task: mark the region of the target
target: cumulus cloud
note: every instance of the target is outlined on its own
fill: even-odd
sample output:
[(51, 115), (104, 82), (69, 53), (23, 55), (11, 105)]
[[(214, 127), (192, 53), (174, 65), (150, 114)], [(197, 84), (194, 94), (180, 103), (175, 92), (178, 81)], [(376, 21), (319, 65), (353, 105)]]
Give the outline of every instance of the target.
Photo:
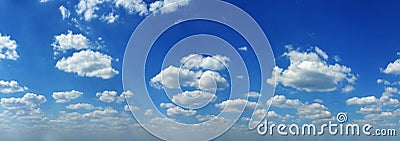
[(290, 50), (282, 55), (290, 59), (290, 64), (287, 69), (281, 68), (277, 66), (274, 69), (273, 77), (266, 81), (273, 86), (274, 78), (277, 83), (289, 87), (296, 88), (294, 89), (310, 92), (328, 92), (336, 90), (345, 83), (349, 85), (342, 92), (350, 92), (350, 90), (354, 90), (349, 86), (357, 81), (357, 77), (351, 72), (351, 68), (346, 66), (335, 63), (336, 64), (329, 64), (327, 61), (328, 57), (326, 53), (317, 47), (315, 47), (315, 52), (312, 51), (308, 52), (301, 52), (297, 50), (289, 49)]
[(0, 59), (16, 60), (20, 57), (19, 56), (16, 50), (17, 48), (17, 44), (15, 40), (12, 40), (10, 36), (2, 35), (0, 32)]
[(67, 58), (64, 57), (56, 63), (56, 68), (57, 68), (66, 72), (78, 73), (78, 76), (85, 77), (98, 77), (104, 79), (109, 79), (113, 77), (119, 73), (117, 70), (113, 69), (111, 65), (112, 57), (108, 56), (108, 55), (90, 50), (82, 50), (82, 51), (74, 53), (73, 55)]
[(372, 96), (358, 97), (353, 97), (346, 100), (346, 104), (348, 105), (352, 105), (363, 106), (356, 112), (364, 114), (372, 114), (380, 112), (382, 112), (383, 107), (396, 107), (400, 105), (399, 99), (393, 98), (394, 94), (400, 94), (399, 90), (397, 88), (391, 87), (386, 87), (384, 91), (381, 96), (381, 97)]
[(63, 103), (68, 102), (81, 96), (82, 94), (83, 96), (83, 92), (78, 91), (74, 90), (70, 91), (56, 92), (55, 93), (54, 91), (52, 96), (56, 101), (56, 103)]
[(115, 6), (118, 7), (122, 7), (128, 11), (128, 12), (132, 14), (133, 13), (137, 13), (142, 16), (148, 14), (148, 7), (146, 3), (142, 0), (115, 0)]
[(87, 49), (90, 47), (89, 42), (89, 41), (84, 35), (80, 34), (73, 34), (69, 29), (67, 34), (62, 34), (54, 36), (54, 41), (52, 44), (54, 50), (57, 51), (65, 52), (68, 50), (74, 49), (75, 50)]
[(194, 91), (186, 91), (173, 96), (172, 99), (173, 102), (184, 106), (190, 108), (192, 108), (202, 106), (207, 104), (207, 103), (215, 101), (217, 98), (217, 96), (215, 94), (207, 92), (196, 90)]
[[(237, 113), (242, 112), (243, 110), (247, 110), (254, 109), (257, 104), (256, 102), (252, 102), (245, 99), (242, 99), (238, 98), (240, 99), (228, 100), (224, 101), (220, 103), (215, 104), (215, 107), (220, 108), (218, 109), (225, 110), (226, 112)], [(244, 106), (244, 109), (243, 108)]]
[(116, 91), (111, 91), (105, 90), (105, 91), (97, 93), (96, 94), (97, 97), (99, 97), (99, 100), (107, 103), (110, 103), (116, 101), (114, 102), (120, 103), (124, 101), (125, 101), (125, 97), (129, 98), (133, 96), (134, 95), (132, 91), (129, 91), (129, 90), (122, 93), (118, 96)]
[(394, 62), (390, 62), (387, 66), (382, 72), (388, 74), (400, 75), (400, 59), (395, 60)]
[(105, 90), (107, 91), (104, 91), (100, 93), (96, 93), (96, 96), (99, 97), (99, 100), (105, 102), (110, 103), (115, 101), (117, 96), (117, 92), (115, 91), (111, 91)]
[(217, 55), (219, 54), (212, 56), (206, 56), (199, 54), (190, 54), (190, 55), (183, 57), (180, 61), (184, 68), (189, 68), (204, 69), (217, 70), (221, 70), (225, 69), (225, 67), (229, 65), (230, 58), (226, 57), (228, 56)]
[(161, 1), (156, 1), (150, 4), (149, 7), (149, 11), (152, 12), (158, 12), (157, 10), (164, 14), (166, 13), (170, 13), (176, 11), (179, 7), (188, 5), (190, 1), (191, 0), (159, 0)]
[(17, 81), (13, 80), (10, 81), (0, 80), (0, 93), (9, 93), (22, 92), (28, 90), (28, 88), (24, 86), (20, 86)]
[(110, 13), (107, 15), (102, 15), (100, 19), (100, 20), (104, 21), (109, 24), (114, 23), (119, 17), (119, 15), (117, 15), (111, 12), (112, 13)]
[(249, 49), (245, 46), (238, 48), (238, 50), (243, 51), (247, 51)]
[(171, 66), (168, 67), (164, 69), (158, 74), (150, 80), (151, 85), (154, 87), (159, 88), (163, 87), (172, 89), (174, 88), (178, 88), (181, 86), (179, 85), (186, 86), (195, 87), (197, 84), (196, 80), (201, 76), (201, 73), (196, 72), (186, 69), (182, 69), (175, 67), (171, 65)]
[(0, 103), (2, 107), (8, 111), (8, 117), (10, 117), (21, 121), (30, 122), (38, 122), (48, 120), (48, 118), (44, 116), (44, 115), (39, 106), (40, 105), (46, 102), (47, 100), (45, 96), (32, 93), (26, 93), (23, 97), (19, 98), (12, 97), (10, 98), (1, 98), (1, 99)]
[(167, 115), (172, 116), (192, 116), (196, 114), (198, 112), (195, 110), (189, 109), (187, 110), (182, 108), (178, 106), (176, 106), (171, 103), (162, 103), (161, 102), (160, 107), (165, 108), (167, 108), (166, 113), (167, 111)]
[[(154, 87), (159, 88), (168, 88), (173, 89), (180, 88), (180, 86), (187, 87), (194, 87), (200, 89), (204, 91), (213, 92), (218, 89), (223, 89), (229, 86), (228, 82), (220, 73), (214, 70), (219, 70), (223, 69), (225, 65), (228, 65), (229, 59), (227, 56), (216, 55), (212, 57), (207, 57), (202, 55), (196, 54), (191, 54), (186, 56), (181, 59), (182, 67), (183, 68), (179, 68), (172, 65), (164, 69), (150, 80), (150, 84)], [(216, 60), (222, 61), (220, 62)]]
[[(308, 104), (310, 103), (304, 103), (297, 99), (288, 99), (283, 95), (275, 95), (275, 96), (269, 99), (267, 103), (272, 103), (271, 107), (272, 106), (280, 108), (285, 108), (296, 109), (298, 115), (300, 119), (310, 120), (314, 123), (319, 123), (327, 121), (333, 120), (333, 117), (331, 113), (327, 107), (320, 103), (314, 103)], [(286, 119), (290, 118), (290, 116), (283, 116), (285, 120)]]
[(62, 16), (62, 20), (63, 19), (69, 18), (71, 14), (70, 11), (63, 6), (61, 6), (60, 5), (59, 10)]
[(125, 105), (124, 108), (125, 111), (133, 111), (140, 110), (140, 108), (136, 106), (132, 105)]
[(77, 7), (76, 11), (78, 15), (83, 15), (85, 21), (90, 21), (92, 19), (97, 17), (97, 13), (96, 15), (95, 11), (99, 10), (98, 4), (99, 5), (106, 1), (104, 0), (80, 0), (77, 6)]
[(73, 110), (80, 109), (84, 109), (89, 110), (94, 109), (94, 106), (90, 105), (92, 104), (84, 103), (79, 103), (75, 104), (71, 104), (66, 106), (67, 109), (72, 109)]

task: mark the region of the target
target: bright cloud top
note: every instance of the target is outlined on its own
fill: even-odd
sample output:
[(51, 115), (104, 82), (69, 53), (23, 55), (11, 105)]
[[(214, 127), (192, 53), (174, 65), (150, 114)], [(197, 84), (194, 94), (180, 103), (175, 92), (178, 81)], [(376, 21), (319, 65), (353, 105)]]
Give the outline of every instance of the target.
[(70, 72), (78, 74), (78, 76), (85, 77), (98, 77), (104, 79), (109, 79), (113, 77), (119, 73), (117, 70), (113, 69), (111, 65), (112, 57), (108, 56), (108, 55), (90, 50), (82, 50), (82, 51), (74, 53), (73, 55), (67, 58), (63, 57), (62, 59), (57, 62), (56, 67), (57, 68), (66, 72)]
[[(80, 34), (73, 34), (72, 31), (68, 30), (67, 34), (62, 34), (54, 36), (54, 41), (52, 44), (54, 50), (57, 51), (65, 52), (68, 50), (72, 49), (77, 50), (86, 49), (90, 47), (89, 42), (89, 41), (84, 35)], [(65, 7), (63, 8), (60, 7), (60, 9), (65, 9)]]
[(20, 57), (19, 56), (16, 50), (17, 48), (17, 44), (15, 40), (12, 40), (10, 36), (3, 36), (0, 32), (0, 59), (16, 60)]
[(291, 49), (289, 46), (289, 51), (284, 53), (283, 56), (288, 57), (290, 61), (290, 64), (287, 69), (281, 68), (277, 66), (274, 69), (273, 79), (268, 79), (268, 83), (274, 85), (272, 80), (275, 79), (277, 83), (289, 87), (296, 88), (294, 89), (310, 92), (328, 92), (336, 90), (343, 85), (347, 85), (342, 90), (342, 92), (349, 92), (354, 89), (352, 85), (358, 78), (351, 72), (351, 68), (336, 63), (332, 64), (328, 63), (328, 55), (324, 51), (317, 47), (314, 47), (315, 53), (314, 51), (304, 52), (299, 52), (301, 51)]

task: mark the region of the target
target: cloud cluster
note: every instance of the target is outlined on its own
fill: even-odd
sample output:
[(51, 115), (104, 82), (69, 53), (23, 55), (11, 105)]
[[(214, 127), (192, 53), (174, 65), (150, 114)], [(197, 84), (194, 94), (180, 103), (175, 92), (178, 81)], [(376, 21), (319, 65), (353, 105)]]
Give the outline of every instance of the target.
[(336, 90), (341, 86), (346, 85), (341, 91), (347, 93), (354, 90), (353, 85), (358, 78), (351, 72), (351, 68), (336, 63), (332, 64), (328, 63), (328, 59), (329, 57), (324, 51), (317, 47), (314, 47), (314, 51), (305, 52), (301, 52), (288, 47), (290, 50), (282, 55), (290, 59), (290, 64), (286, 70), (277, 66), (274, 69), (272, 78), (268, 79), (268, 84), (275, 85), (273, 80), (276, 80), (277, 83), (289, 87), (296, 88), (294, 89), (310, 92), (330, 92)]
[(217, 71), (222, 70), (228, 65), (229, 59), (227, 56), (216, 55), (212, 57), (207, 57), (202, 55), (196, 54), (191, 54), (181, 59), (182, 67), (180, 68), (173, 66), (172, 65), (164, 69), (150, 80), (150, 84), (154, 87), (159, 88), (168, 88), (173, 89), (180, 88), (180, 86), (187, 87), (194, 87), (206, 91), (212, 92), (218, 89), (223, 89), (229, 86), (227, 80)]
[(75, 104), (71, 104), (65, 107), (68, 109), (76, 110), (77, 109), (84, 109), (89, 110), (94, 109), (94, 106), (90, 105), (92, 104), (84, 103), (79, 103)]
[[(119, 15), (113, 15), (112, 12), (107, 14), (102, 11), (101, 8), (107, 8), (111, 7), (112, 11), (121, 8), (128, 12), (130, 14), (137, 14), (141, 16), (145, 16), (150, 14), (159, 12), (163, 14), (172, 12), (176, 11), (179, 7), (188, 5), (191, 0), (157, 0), (150, 3), (143, 0), (80, 0), (76, 6), (76, 14), (81, 18), (86, 21), (90, 21), (97, 18), (101, 15), (100, 19), (109, 23), (114, 23)], [(108, 19), (103, 19), (106, 17), (103, 15), (107, 15)]]
[(161, 103), (160, 106), (162, 108), (167, 108), (166, 113), (167, 111), (167, 115), (172, 116), (192, 116), (196, 114), (198, 112), (195, 110), (189, 109), (187, 110), (175, 105), (171, 103)]
[(353, 97), (346, 100), (346, 104), (349, 105), (354, 105), (363, 106), (359, 109), (358, 113), (367, 114), (373, 114), (380, 113), (383, 111), (383, 107), (396, 107), (400, 105), (399, 99), (393, 98), (395, 94), (400, 94), (399, 90), (397, 88), (391, 87), (386, 87), (384, 91), (381, 96), (381, 97), (372, 96), (358, 97)]
[(112, 62), (113, 58), (110, 56), (97, 51), (93, 51), (88, 38), (81, 34), (76, 34), (72, 33), (69, 29), (67, 34), (62, 34), (54, 36), (54, 41), (52, 44), (55, 56), (61, 53), (65, 53), (70, 50), (78, 51), (72, 54), (72, 56), (66, 57), (65, 56), (58, 60), (55, 67), (60, 70), (62, 70), (66, 72), (75, 73), (82, 77), (96, 77), (104, 79), (109, 79), (120, 73), (112, 67)]
[(2, 35), (0, 32), (0, 59), (16, 60), (20, 57), (19, 56), (16, 50), (17, 48), (17, 44), (15, 40), (12, 40), (10, 36)]
[(400, 75), (400, 59), (395, 60), (394, 62), (390, 62), (384, 70), (382, 70), (383, 73), (388, 74)]
[(83, 96), (83, 92), (78, 91), (74, 90), (70, 91), (66, 91), (58, 92), (53, 92), (52, 96), (56, 101), (56, 103), (65, 103), (77, 98), (81, 96), (82, 94)]
[(96, 94), (97, 97), (99, 97), (99, 100), (107, 103), (115, 102), (120, 103), (124, 101), (125, 101), (125, 97), (128, 98), (132, 97), (134, 95), (132, 91), (129, 91), (129, 90), (122, 93), (118, 96), (116, 91), (111, 91), (105, 90), (105, 91), (97, 93)]
[[(266, 102), (268, 103), (272, 103), (271, 107), (272, 106), (280, 108), (293, 109), (297, 110), (297, 114), (299, 117), (299, 119), (310, 120), (314, 123), (319, 123), (333, 120), (333, 117), (331, 113), (328, 108), (320, 103), (304, 103), (297, 99), (288, 99), (283, 95), (275, 95), (275, 96), (271, 98)], [(287, 117), (289, 116), (285, 116), (283, 117)]]
[(1, 98), (0, 105), (4, 108), (6, 113), (8, 113), (8, 118), (15, 119), (26, 122), (38, 122), (48, 120), (48, 118), (44, 116), (43, 112), (42, 111), (39, 107), (39, 106), (47, 101), (46, 97), (42, 95), (38, 95), (33, 93), (26, 93), (23, 97), (19, 98), (12, 97), (10, 98)]
[(0, 80), (0, 93), (7, 93), (5, 94), (9, 93), (22, 92), (27, 90), (29, 89), (25, 86), (20, 86), (17, 81), (13, 80), (10, 81)]
[(190, 108), (202, 106), (207, 104), (207, 103), (215, 101), (217, 98), (218, 97), (214, 94), (208, 92), (196, 90), (194, 91), (186, 91), (173, 96), (172, 99), (173, 102), (184, 106)]

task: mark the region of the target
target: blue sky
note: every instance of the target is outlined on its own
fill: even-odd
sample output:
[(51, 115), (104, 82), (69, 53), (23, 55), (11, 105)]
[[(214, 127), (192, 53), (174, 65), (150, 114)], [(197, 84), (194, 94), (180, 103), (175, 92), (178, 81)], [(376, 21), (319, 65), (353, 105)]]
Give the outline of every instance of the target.
[[(87, 0), (33, 0), (18, 1), (6, 0), (0, 2), (0, 93), (0, 129), (0, 134), (7, 140), (129, 140), (157, 139), (138, 126), (126, 105), (124, 96), (133, 100), (141, 94), (123, 89), (122, 77), (125, 48), (132, 34), (142, 20), (152, 13), (169, 14), (191, 6), (194, 0), (184, 0), (175, 7), (166, 7), (162, 11), (157, 10), (172, 1), (147, 0), (135, 2), (124, 0)], [(304, 1), (300, 0), (278, 1), (226, 1), (244, 10), (257, 21), (268, 39), (274, 55), (276, 64), (273, 77), (276, 81), (275, 102), (268, 112), (260, 110), (259, 115), (265, 115), (275, 123), (323, 123), (334, 120), (339, 112), (346, 112), (351, 123), (369, 123), (384, 128), (396, 128), (400, 130), (399, 88), (400, 62), (398, 42), (400, 35), (400, 18), (399, 1), (380, 1)], [(208, 21), (192, 21), (178, 24), (165, 32), (156, 42), (148, 60), (145, 77), (147, 87), (161, 112), (169, 118), (175, 118), (179, 121), (193, 123), (202, 122), (201, 117), (207, 119), (219, 113), (225, 104), (240, 105), (244, 101), (249, 102), (247, 108), (252, 109), (256, 105), (254, 97), (246, 100), (245, 93), (235, 92), (244, 97), (228, 100), (232, 82), (240, 80), (241, 76), (233, 76), (219, 66), (238, 68), (240, 64), (226, 52), (197, 56), (197, 61), (188, 64), (187, 72), (192, 73), (196, 80), (181, 80), (188, 83), (183, 90), (189, 92), (199, 90), (210, 92), (205, 98), (211, 98), (211, 103), (202, 109), (179, 109), (168, 100), (162, 88), (171, 89), (172, 96), (177, 94), (172, 80), (171, 85), (157, 79), (157, 75), (163, 72), (175, 72), (174, 68), (179, 68), (184, 57), (190, 56), (190, 50), (171, 58), (163, 67), (162, 60), (172, 46), (187, 36), (201, 33), (214, 35), (223, 39), (236, 49), (246, 63), (250, 73), (250, 91), (259, 92), (260, 82), (268, 83), (268, 80), (260, 80), (253, 50), (251, 46), (237, 33), (223, 25)], [(244, 138), (263, 139), (267, 137), (257, 135), (254, 130), (247, 130), (248, 119), (251, 115), (251, 110), (246, 110), (234, 127), (226, 134), (217, 139), (223, 140)], [(210, 48), (214, 45), (222, 46), (226, 45), (219, 41), (205, 42), (186, 40), (180, 45), (185, 47), (186, 43), (196, 43), (190, 48)], [(205, 73), (212, 76), (218, 85), (199, 87), (197, 83)], [(145, 107), (133, 104), (131, 109), (138, 110), (142, 117), (147, 116)], [(212, 66), (201, 64), (203, 60), (210, 61)], [(274, 139), (289, 139), (290, 137), (275, 137)], [(187, 102), (177, 97), (174, 101)], [(248, 91), (244, 84), (241, 90)], [(82, 138), (75, 136), (83, 132)], [(217, 99), (212, 99), (215, 93)], [(145, 124), (155, 124), (149, 121)], [(169, 125), (158, 125), (164, 127)]]

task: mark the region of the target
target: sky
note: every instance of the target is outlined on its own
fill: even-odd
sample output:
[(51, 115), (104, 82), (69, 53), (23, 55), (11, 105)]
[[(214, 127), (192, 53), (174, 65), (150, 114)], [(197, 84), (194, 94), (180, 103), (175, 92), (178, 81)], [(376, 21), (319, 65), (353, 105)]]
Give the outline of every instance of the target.
[[(243, 10), (255, 20), (267, 38), (273, 54), (255, 55), (256, 48), (251, 46), (251, 42), (233, 28), (214, 21), (201, 20), (183, 21), (177, 20), (175, 25), (164, 31), (154, 43), (148, 54), (140, 53), (146, 49), (128, 44), (151, 35), (162, 23), (154, 22), (137, 35), (133, 34), (141, 28), (140, 23), (145, 21), (147, 17), (166, 17), (175, 13), (187, 13), (196, 14), (195, 7), (198, 0), (177, 0), (77, 0), (25, 0), (21, 1), (3, 0), (0, 4), (0, 124), (2, 140), (158, 140), (143, 128), (156, 132), (161, 136), (188, 134), (192, 132), (203, 132), (202, 128), (181, 133), (172, 128), (176, 122), (192, 124), (209, 122), (206, 127), (221, 131), (232, 126), (230, 130), (215, 140), (242, 140), (247, 139), (262, 140), (270, 138), (274, 140), (333, 140), (346, 138), (358, 140), (374, 140), (378, 138), (321, 136), (317, 137), (303, 137), (261, 136), (254, 130), (248, 130), (248, 124), (253, 112), (256, 117), (266, 116), (269, 121), (286, 124), (299, 123), (313, 123), (318, 124), (336, 121), (336, 114), (343, 112), (349, 117), (347, 123), (370, 124), (377, 128), (394, 128), (399, 130), (400, 124), (400, 51), (397, 43), (400, 39), (400, 13), (398, 1), (314, 1), (291, 0), (285, 1), (249, 1), (229, 0), (225, 1)], [(147, 94), (135, 88), (143, 85), (153, 103), (140, 102)], [(274, 96), (265, 94), (259, 89), (276, 85)], [(266, 62), (269, 74), (259, 73), (264, 68), (258, 65)], [(274, 55), (274, 65), (270, 64), (273, 60), (256, 60)], [(144, 72), (144, 78), (138, 78), (133, 72)], [(144, 63), (145, 67), (141, 68), (128, 63)], [(210, 14), (218, 15), (223, 12), (209, 10)], [(378, 137), (395, 141), (396, 137)], [(260, 95), (267, 99), (257, 102)], [(269, 110), (262, 106), (272, 104)], [(221, 18), (234, 19), (227, 15)], [(228, 114), (219, 115), (222, 111)], [(140, 58), (143, 54), (148, 58)], [(132, 53), (127, 58), (126, 53)], [(151, 109), (156, 108), (159, 112)]]

